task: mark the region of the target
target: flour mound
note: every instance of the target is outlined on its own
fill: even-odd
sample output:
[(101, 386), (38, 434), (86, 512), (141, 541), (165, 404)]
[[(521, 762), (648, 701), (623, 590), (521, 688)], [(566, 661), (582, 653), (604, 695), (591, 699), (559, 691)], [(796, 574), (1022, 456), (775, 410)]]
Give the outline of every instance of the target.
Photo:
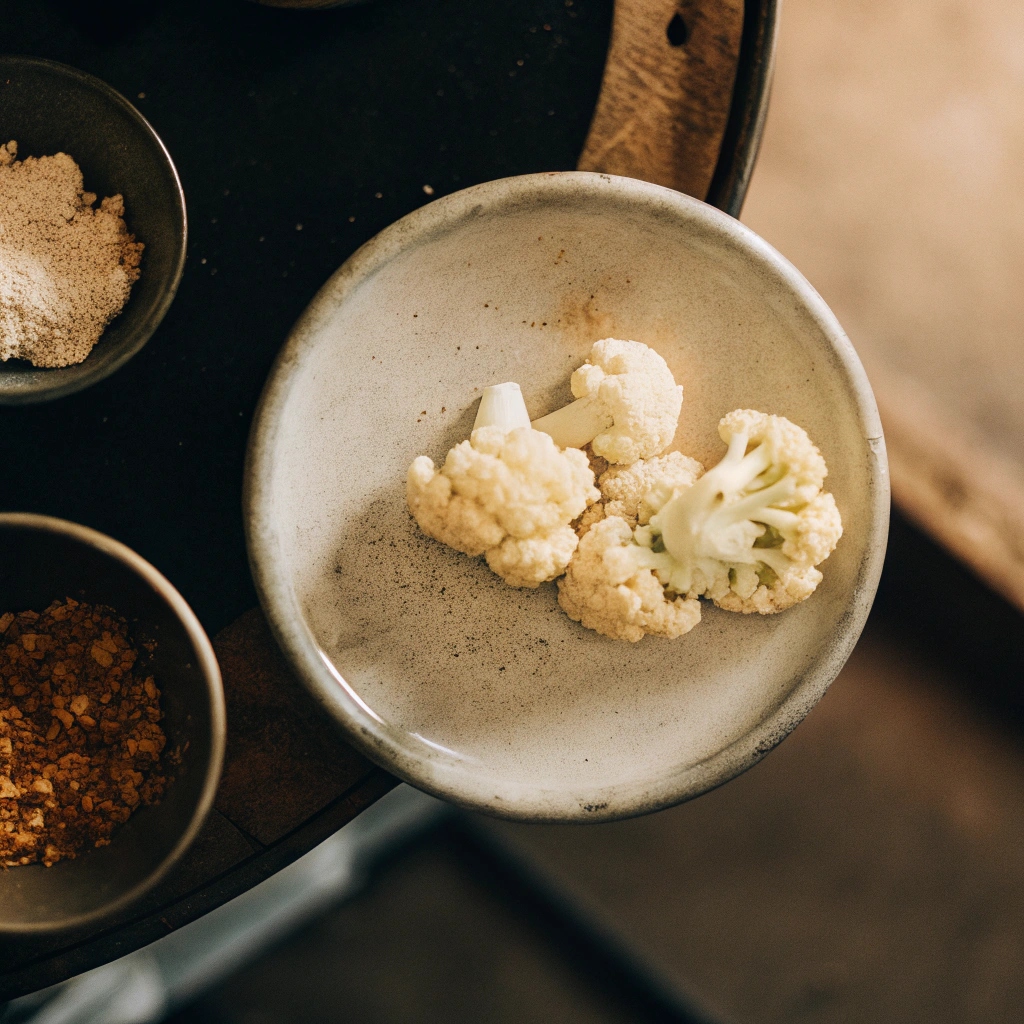
[(135, 241), (123, 221), (124, 207), (121, 195), (105, 198), (96, 209), (97, 195), (84, 191), (82, 171), (67, 153), (16, 160), (17, 143), (0, 144), (0, 360), (24, 359), (39, 367), (61, 367), (84, 361), (111, 320), (121, 311), (138, 276), (143, 244)]

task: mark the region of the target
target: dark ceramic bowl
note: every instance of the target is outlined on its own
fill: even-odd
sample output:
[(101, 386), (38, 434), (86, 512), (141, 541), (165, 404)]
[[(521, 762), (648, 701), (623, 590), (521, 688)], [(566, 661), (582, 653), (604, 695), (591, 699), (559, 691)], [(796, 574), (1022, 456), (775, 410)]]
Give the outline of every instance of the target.
[(0, 611), (42, 610), (56, 599), (73, 598), (111, 606), (127, 620), (135, 644), (156, 642), (145, 666), (160, 686), (167, 750), (181, 749), (180, 765), (166, 767), (171, 778), (161, 803), (140, 808), (114, 833), (108, 846), (88, 850), (53, 866), (31, 865), (0, 871), (0, 935), (23, 935), (81, 926), (118, 911), (150, 889), (178, 859), (196, 835), (212, 804), (221, 769), (225, 739), (225, 710), (220, 673), (211, 644), (192, 611), (171, 584), (147, 562), (121, 544), (95, 531), (61, 520), (29, 514), (0, 514)]
[(173, 300), (183, 269), (186, 250), (186, 217), (184, 195), (174, 166), (161, 140), (142, 116), (124, 97), (100, 80), (66, 65), (30, 57), (0, 55), (0, 143), (17, 140), (19, 158), (67, 152), (83, 170), (85, 188), (101, 198), (119, 193), (125, 198), (127, 228), (145, 245), (139, 277), (121, 314), (112, 321), (91, 353), (82, 363), (64, 368), (38, 369), (19, 359), (0, 363), (0, 404), (22, 404), (48, 400), (76, 392), (108, 376), (139, 351), (154, 332)]

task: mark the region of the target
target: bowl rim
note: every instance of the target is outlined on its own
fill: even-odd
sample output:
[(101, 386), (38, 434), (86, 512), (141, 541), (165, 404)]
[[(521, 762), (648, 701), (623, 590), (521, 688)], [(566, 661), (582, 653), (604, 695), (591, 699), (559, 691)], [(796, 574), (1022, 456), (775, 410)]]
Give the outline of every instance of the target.
[[(717, 787), (754, 765), (789, 734), (818, 701), (844, 665), (862, 631), (879, 583), (887, 541), (890, 499), (884, 437), (875, 400), (863, 366), (834, 314), (803, 275), (765, 240), (734, 218), (685, 194), (648, 182), (593, 172), (565, 171), (514, 176), (472, 186), (424, 205), (381, 231), (351, 255), (321, 288), (291, 330), (272, 367), (252, 421), (243, 481), (243, 508), (250, 567), (259, 599), (273, 634), (298, 678), (366, 756), (408, 783), (455, 804), (503, 818), (532, 822), (590, 822), (619, 820), (672, 806)], [(274, 444), (298, 368), (323, 323), (370, 276), (405, 249), (487, 210), (540, 201), (579, 201), (582, 190), (590, 194), (613, 192), (620, 199), (670, 211), (746, 251), (786, 283), (836, 356), (837, 372), (847, 380), (869, 452), (868, 534), (847, 607), (837, 623), (830, 650), (803, 674), (769, 716), (703, 762), (650, 783), (643, 789), (607, 786), (588, 801), (583, 794), (566, 795), (536, 788), (529, 797), (497, 797), (494, 781), (474, 779), (469, 768), (425, 759), (391, 727), (380, 720), (345, 681), (312, 635), (278, 555), (282, 544), (271, 513)]]
[(55, 384), (29, 391), (7, 391), (0, 384), (0, 405), (18, 406), (45, 402), (76, 393), (106, 378), (118, 370), (144, 347), (161, 323), (176, 295), (183, 273), (187, 255), (188, 227), (186, 201), (179, 174), (166, 146), (151, 124), (129, 100), (102, 79), (67, 64), (35, 56), (0, 53), (0, 75), (7, 66), (39, 68), (57, 76), (73, 79), (101, 95), (109, 102), (120, 108), (143, 129), (162, 157), (173, 181), (175, 205), (180, 216), (181, 228), (173, 267), (159, 302), (131, 336), (131, 343), (126, 345), (107, 363), (70, 381), (61, 382), (55, 375)]
[(169, 606), (185, 630), (196, 653), (197, 666), (206, 684), (211, 718), (211, 752), (200, 797), (187, 826), (162, 861), (143, 879), (129, 890), (91, 911), (52, 922), (11, 925), (0, 917), (0, 935), (21, 935), (57, 932), (94, 923), (115, 913), (137, 900), (159, 882), (193, 842), (213, 805), (222, 770), (226, 743), (226, 711), (221, 672), (212, 644), (195, 614), (176, 588), (157, 569), (127, 546), (98, 531), (63, 519), (32, 513), (0, 513), (0, 529), (11, 528), (60, 535), (97, 550), (119, 562), (149, 585)]

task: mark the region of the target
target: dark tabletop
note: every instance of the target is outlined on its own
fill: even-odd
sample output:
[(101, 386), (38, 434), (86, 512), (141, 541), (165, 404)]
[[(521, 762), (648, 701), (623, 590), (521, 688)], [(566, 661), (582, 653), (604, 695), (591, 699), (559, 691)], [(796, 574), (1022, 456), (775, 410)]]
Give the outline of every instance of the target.
[(0, 408), (3, 464), (0, 508), (61, 516), (98, 529), (128, 544), (169, 576), (212, 635), (257, 603), (246, 561), (240, 501), (242, 466), (250, 420), (270, 364), (292, 324), (323, 282), (356, 248), (390, 223), (429, 200), (424, 184), (439, 196), (482, 181), (525, 172), (575, 168), (598, 92), (611, 23), (612, 0), (390, 0), (321, 12), (277, 11), (238, 0), (157, 0), (113, 3), (46, 0), (0, 0), (0, 50), (59, 60), (99, 76), (130, 99), (151, 122), (174, 158), (188, 199), (188, 261), (177, 299), (146, 348), (114, 376), (79, 395), (34, 407)]
[(436, 196), (503, 175), (575, 167), (597, 98), (610, 30), (613, 0), (382, 0), (363, 6), (316, 13), (265, 9), (239, 0), (82, 3), (78, 0), (0, 0), (0, 51), (60, 60), (101, 77), (135, 103), (162, 137), (177, 165), (189, 205), (188, 261), (178, 297), (146, 349), (113, 376), (85, 392), (45, 405), (0, 409), (2, 445), (0, 508), (61, 516), (96, 528), (132, 546), (169, 577), (217, 640), (228, 706), (228, 749), (215, 809), (189, 853), (153, 893), (100, 929), (1, 943), (0, 999), (36, 989), (136, 949), (250, 887), (324, 839), (395, 782), (348, 747), (287, 671), (257, 611), (246, 559), (240, 497), (247, 432), (269, 366), (292, 324), (324, 281), (356, 248), (388, 224)]

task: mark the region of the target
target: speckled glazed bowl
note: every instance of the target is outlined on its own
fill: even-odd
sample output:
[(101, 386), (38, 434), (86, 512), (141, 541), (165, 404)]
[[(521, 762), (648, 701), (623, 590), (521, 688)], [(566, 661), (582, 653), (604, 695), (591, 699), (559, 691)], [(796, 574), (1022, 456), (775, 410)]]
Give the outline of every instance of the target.
[[(651, 811), (700, 794), (753, 765), (796, 726), (836, 676), (858, 638), (876, 589), (884, 554), (889, 496), (884, 443), (872, 393), (854, 350), (821, 298), (787, 261), (739, 222), (682, 194), (638, 181), (585, 173), (552, 173), (493, 181), (441, 199), (402, 219), (359, 250), (320, 291), (286, 343), (267, 384), (251, 436), (245, 501), (251, 562), (262, 603), (286, 655), (309, 689), (370, 757), (414, 785), (461, 804), (511, 818), (551, 821), (611, 819)], [(776, 617), (743, 616), (705, 605), (701, 624), (678, 640), (647, 637), (635, 645), (604, 638), (569, 620), (557, 607), (554, 583), (532, 590), (511, 590), (484, 565), (422, 536), (405, 507), (405, 474), (411, 459), (424, 452), (437, 461), (470, 431), (481, 387), (506, 380), (520, 381), (533, 418), (571, 400), (567, 380), (594, 340), (608, 336), (644, 341), (663, 354), (686, 393), (675, 446), (712, 466), (725, 452), (715, 430), (723, 413), (742, 406), (785, 415), (806, 428), (825, 456), (846, 531), (813, 598)]]

